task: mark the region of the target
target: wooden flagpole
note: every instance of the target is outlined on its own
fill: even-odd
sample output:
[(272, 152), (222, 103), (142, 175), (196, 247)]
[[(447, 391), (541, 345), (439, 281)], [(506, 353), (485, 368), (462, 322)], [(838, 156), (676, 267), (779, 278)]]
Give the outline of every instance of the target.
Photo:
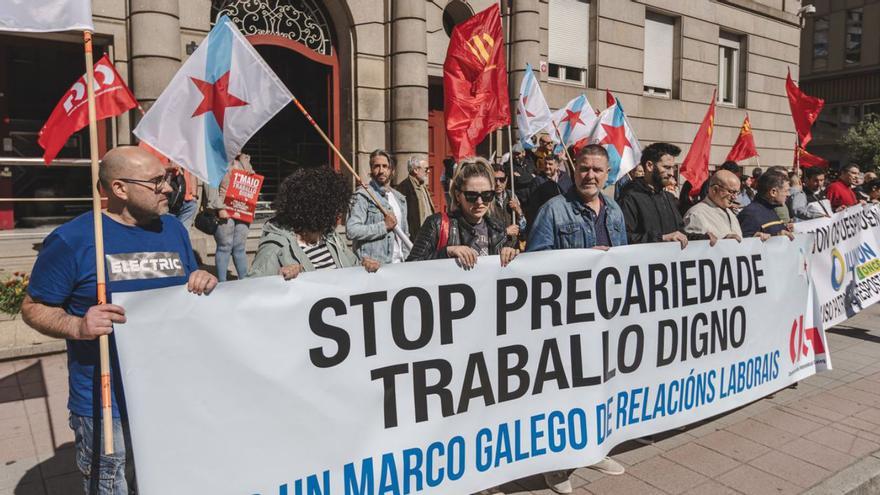
[(558, 138), (559, 138), (564, 151), (564, 153), (567, 159), (568, 165), (567, 169), (573, 182), (575, 180), (574, 173), (574, 163), (568, 151), (568, 148), (565, 144), (561, 134), (555, 121), (551, 119), (551, 121), (556, 132)]
[[(95, 244), (97, 292), (97, 305), (107, 304), (101, 200), (98, 188), (99, 170), (96, 107), (94, 88), (94, 78), (92, 33), (88, 31), (83, 31), (86, 72), (86, 82), (88, 106), (90, 148), (91, 168), (92, 202)], [(105, 455), (109, 455), (114, 453), (110, 366), (109, 339), (107, 335), (99, 336), (100, 384), (101, 392), (103, 439), (103, 446)]]
[[(363, 188), (371, 200), (377, 207), (383, 215), (389, 215), (388, 211), (383, 208), (378, 199), (370, 189), (364, 183), (359, 175), (337, 148), (295, 96), (291, 94), (292, 101), (319, 134), (340, 159), (354, 177), (359, 186)], [(412, 242), (404, 233), (400, 227), (399, 221), (393, 230), (395, 234), (408, 249), (412, 249)], [(401, 219), (400, 221), (406, 221), (406, 219)]]
[[(508, 79), (508, 89), (510, 89), (511, 82), (510, 79), (510, 63), (512, 52), (512, 45), (510, 37), (512, 30), (511, 26), (512, 22), (511, 0), (507, 0), (506, 10), (507, 14), (506, 39), (506, 48)], [(511, 198), (515, 198), (515, 182), (514, 167), (512, 129), (513, 120), (507, 127), (508, 147), (508, 159), (510, 171), (509, 183), (511, 195)], [(518, 224), (516, 211), (512, 211), (512, 220), (514, 224)]]

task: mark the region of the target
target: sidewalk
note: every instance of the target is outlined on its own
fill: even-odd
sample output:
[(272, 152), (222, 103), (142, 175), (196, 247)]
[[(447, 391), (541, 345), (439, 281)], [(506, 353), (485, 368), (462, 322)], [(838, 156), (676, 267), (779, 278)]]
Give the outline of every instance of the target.
[[(880, 489), (880, 307), (876, 305), (828, 333), (834, 371), (821, 373), (799, 383), (798, 389), (787, 389), (721, 416), (655, 437), (655, 444), (645, 446), (632, 441), (617, 447), (612, 456), (627, 467), (626, 475), (613, 477), (579, 468), (571, 478), (577, 494), (744, 494), (849, 493), (858, 487), (870, 494)], [(66, 355), (56, 354), (44, 357), (0, 362), (0, 495), (55, 495), (80, 494), (80, 478), (75, 466), (72, 447), (73, 435), (67, 425)], [(503, 485), (502, 490), (509, 494), (552, 494), (539, 475)]]

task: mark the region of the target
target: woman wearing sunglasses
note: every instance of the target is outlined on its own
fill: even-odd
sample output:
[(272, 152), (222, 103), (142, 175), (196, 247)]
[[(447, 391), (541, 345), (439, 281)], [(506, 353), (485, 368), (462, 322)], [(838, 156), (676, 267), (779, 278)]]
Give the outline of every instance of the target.
[(506, 235), (506, 226), (488, 214), (495, 195), (493, 168), (486, 159), (477, 157), (466, 159), (459, 165), (451, 182), (449, 193), (450, 198), (449, 213), (438, 213), (427, 218), (419, 232), (407, 261), (414, 261), (449, 258), (455, 258), (466, 271), (474, 267), (479, 256), (492, 255), (500, 255), (502, 267), (508, 265), (519, 252), (512, 246), (512, 240)]

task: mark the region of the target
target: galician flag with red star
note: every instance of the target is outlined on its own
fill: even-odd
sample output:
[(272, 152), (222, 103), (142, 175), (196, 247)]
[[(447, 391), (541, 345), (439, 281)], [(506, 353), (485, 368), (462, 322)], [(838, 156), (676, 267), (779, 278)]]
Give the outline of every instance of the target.
[(619, 100), (615, 98), (615, 103), (599, 114), (591, 133), (590, 142), (594, 144), (601, 144), (609, 154), (609, 173), (606, 185), (614, 183), (621, 177), (636, 167), (640, 160), (641, 154), (641, 147), (629, 123)]
[(245, 143), (267, 122), (292, 100), (292, 95), (268, 65), (228, 18), (222, 16), (207, 37), (187, 60), (140, 122), (134, 132), (137, 137), (202, 180), (216, 187), (220, 184), (230, 163), (240, 152)]
[(589, 136), (595, 124), (597, 117), (586, 97), (583, 94), (571, 100), (567, 105), (552, 113), (553, 120), (558, 127), (562, 141), (562, 145), (568, 147)]

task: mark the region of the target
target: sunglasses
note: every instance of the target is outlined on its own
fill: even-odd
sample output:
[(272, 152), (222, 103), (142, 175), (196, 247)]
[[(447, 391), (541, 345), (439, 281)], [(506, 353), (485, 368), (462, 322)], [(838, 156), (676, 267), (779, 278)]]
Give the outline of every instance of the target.
[(507, 177), (505, 176), (503, 177), (495, 177), (494, 180), (497, 183), (502, 183), (507, 181)]
[(487, 191), (478, 192), (476, 191), (461, 191), (462, 194), (467, 202), (471, 203), (475, 203), (479, 197), (485, 204), (493, 200), (496, 194), (494, 190), (489, 190)]

